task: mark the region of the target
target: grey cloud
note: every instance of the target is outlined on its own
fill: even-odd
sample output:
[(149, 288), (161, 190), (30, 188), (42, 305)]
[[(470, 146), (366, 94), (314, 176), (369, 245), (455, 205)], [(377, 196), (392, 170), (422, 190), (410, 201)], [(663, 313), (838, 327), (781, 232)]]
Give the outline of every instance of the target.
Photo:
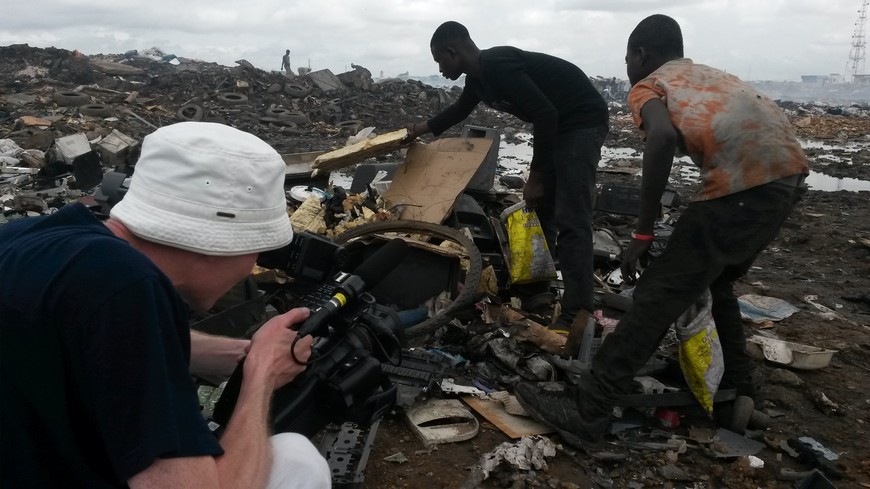
[(406, 70), (419, 75), (438, 72), (427, 47), (432, 30), (445, 20), (457, 20), (467, 25), (480, 47), (508, 44), (561, 56), (573, 62), (592, 75), (624, 77), (624, 41), (639, 20), (656, 11), (675, 17), (683, 27), (687, 56), (745, 77), (798, 80), (800, 74), (842, 72), (847, 59), (857, 8), (857, 0), (792, 0), (785, 2), (770, 0), (614, 0), (468, 1), (330, 0), (295, 2), (264, 0), (256, 2), (155, 0), (150, 2), (78, 0), (75, 5), (59, 0), (43, 0), (38, 10), (23, 2), (9, 2), (0, 21), (0, 44), (27, 42), (37, 46), (55, 45), (63, 48), (106, 53), (157, 46), (175, 54), (227, 64), (244, 57), (261, 68), (277, 69), (283, 49), (290, 49), (294, 67), (311, 61), (312, 67), (341, 70), (352, 61), (389, 76)]

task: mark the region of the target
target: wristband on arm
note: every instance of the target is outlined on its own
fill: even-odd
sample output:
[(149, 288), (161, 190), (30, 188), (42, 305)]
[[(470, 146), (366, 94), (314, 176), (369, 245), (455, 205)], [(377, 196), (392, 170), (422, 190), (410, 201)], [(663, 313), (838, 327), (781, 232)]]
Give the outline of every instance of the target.
[(632, 231), (631, 235), (632, 239), (638, 240), (641, 241), (652, 241), (655, 239), (655, 235), (649, 234), (640, 234)]

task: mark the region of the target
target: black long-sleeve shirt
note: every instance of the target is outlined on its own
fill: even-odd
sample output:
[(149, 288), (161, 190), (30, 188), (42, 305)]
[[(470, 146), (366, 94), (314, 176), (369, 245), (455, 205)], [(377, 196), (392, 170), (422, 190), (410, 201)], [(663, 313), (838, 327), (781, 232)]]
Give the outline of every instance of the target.
[(494, 109), (512, 114), (524, 121), (533, 123), (534, 151), (531, 168), (546, 171), (553, 163), (554, 148), (558, 133), (576, 129), (600, 127), (608, 125), (608, 109), (605, 101), (582, 70), (568, 61), (546, 54), (524, 51), (509, 45), (482, 50), (479, 59), (481, 70), (481, 77), (466, 76), (465, 86), (458, 100), (449, 107), (428, 121), (429, 129), (437, 136), (466, 118), (481, 101)]

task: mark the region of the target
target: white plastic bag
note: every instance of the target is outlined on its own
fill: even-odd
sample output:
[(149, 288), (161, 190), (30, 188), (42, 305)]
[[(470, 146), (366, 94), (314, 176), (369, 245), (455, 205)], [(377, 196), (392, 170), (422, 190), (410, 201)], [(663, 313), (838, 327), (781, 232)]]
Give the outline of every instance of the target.
[(713, 400), (724, 372), (724, 361), (721, 345), (711, 312), (712, 304), (712, 296), (708, 289), (674, 324), (677, 337), (680, 343), (679, 350), (679, 358), (681, 369), (688, 384), (695, 397), (708, 414), (712, 414), (713, 406)]
[(525, 206), (523, 201), (506, 209), (501, 215), (507, 233), (510, 251), (509, 256), (509, 266), (512, 284), (518, 284), (549, 280), (556, 278), (556, 270), (538, 216), (534, 210)]

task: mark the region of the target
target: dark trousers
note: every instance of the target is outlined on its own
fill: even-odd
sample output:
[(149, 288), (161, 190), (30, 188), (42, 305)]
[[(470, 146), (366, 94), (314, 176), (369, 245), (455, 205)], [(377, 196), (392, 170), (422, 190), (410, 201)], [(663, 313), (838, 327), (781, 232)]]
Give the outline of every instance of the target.
[(561, 301), (562, 317), (570, 325), (574, 315), (582, 309), (593, 311), (593, 269), (592, 206), (597, 166), (600, 159), (601, 149), (608, 130), (604, 125), (598, 128), (580, 129), (559, 134), (549, 186), (553, 190), (541, 201), (536, 210), (550, 249), (558, 259), (564, 286), (563, 296)]
[(753, 362), (746, 352), (746, 341), (738, 303), (733, 291), (733, 283), (746, 273), (757, 256), (776, 236), (797, 199), (797, 188), (774, 182), (724, 197), (690, 204), (677, 222), (664, 252), (644, 270), (633, 293), (633, 305), (614, 331), (608, 335), (593, 360), (592, 373), (581, 380), (580, 393), (581, 409), (589, 416), (605, 416), (618, 402), (618, 397), (631, 391), (633, 377), (655, 351), (672, 323), (709, 288), (712, 294), (712, 314), (722, 347), (725, 367), (721, 388), (737, 388), (739, 395), (752, 395), (754, 391), (752, 382)]

